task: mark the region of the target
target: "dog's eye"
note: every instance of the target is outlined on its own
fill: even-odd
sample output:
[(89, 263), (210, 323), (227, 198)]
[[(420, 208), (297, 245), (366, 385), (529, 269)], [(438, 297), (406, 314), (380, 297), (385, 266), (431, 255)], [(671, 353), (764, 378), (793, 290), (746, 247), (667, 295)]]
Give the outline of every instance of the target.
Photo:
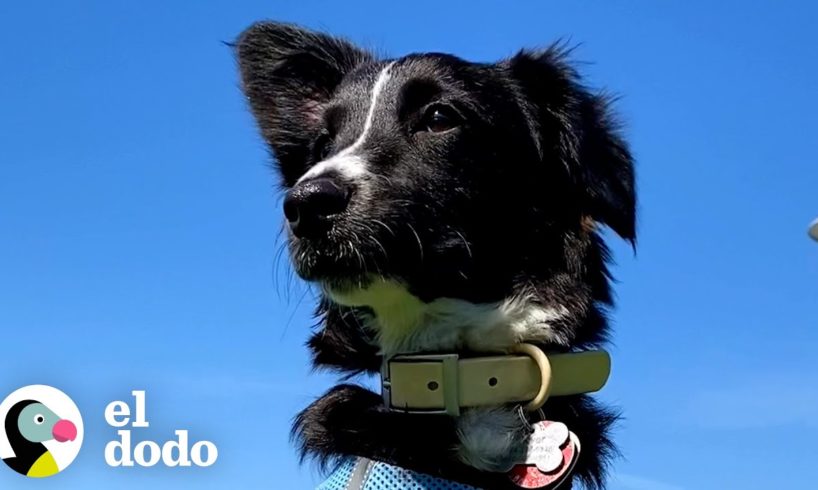
[(316, 139), (313, 145), (313, 155), (314, 161), (318, 162), (326, 159), (330, 152), (331, 151), (332, 137), (328, 130), (323, 130)]
[(435, 105), (426, 110), (419, 129), (423, 131), (434, 133), (440, 133), (448, 131), (460, 125), (460, 116), (452, 109), (446, 106), (440, 105)]

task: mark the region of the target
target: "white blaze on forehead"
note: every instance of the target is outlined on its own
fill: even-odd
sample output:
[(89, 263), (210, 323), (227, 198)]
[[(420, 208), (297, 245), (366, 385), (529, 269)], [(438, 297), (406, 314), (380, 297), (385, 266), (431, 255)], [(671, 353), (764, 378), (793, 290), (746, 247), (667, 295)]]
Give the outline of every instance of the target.
[(391, 75), (391, 69), (395, 62), (391, 62), (380, 71), (373, 86), (367, 114), (362, 132), (352, 144), (330, 158), (316, 164), (300, 177), (296, 184), (317, 177), (330, 171), (334, 171), (351, 180), (361, 176), (367, 173), (367, 163), (365, 159), (356, 153), (364, 143), (371, 130), (379, 97)]

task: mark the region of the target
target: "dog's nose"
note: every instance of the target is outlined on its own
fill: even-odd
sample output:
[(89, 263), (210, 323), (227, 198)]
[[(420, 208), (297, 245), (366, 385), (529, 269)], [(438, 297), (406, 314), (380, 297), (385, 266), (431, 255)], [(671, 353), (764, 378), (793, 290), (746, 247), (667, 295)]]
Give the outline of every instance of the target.
[(305, 237), (312, 237), (326, 230), (330, 222), (329, 218), (344, 211), (347, 207), (351, 194), (349, 188), (329, 178), (317, 178), (299, 184), (287, 192), (283, 205), (284, 214), (294, 235), (300, 238)]

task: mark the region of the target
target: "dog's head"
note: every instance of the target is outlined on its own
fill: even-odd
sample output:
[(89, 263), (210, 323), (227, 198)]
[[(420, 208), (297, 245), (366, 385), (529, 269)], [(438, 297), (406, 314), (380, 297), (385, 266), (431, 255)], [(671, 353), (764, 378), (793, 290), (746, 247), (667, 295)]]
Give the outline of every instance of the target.
[[(447, 296), (474, 302), (498, 301), (510, 295), (515, 284), (550, 275), (585, 273), (588, 267), (597, 269), (603, 282), (605, 252), (594, 231), (595, 223), (605, 224), (626, 240), (635, 240), (635, 194), (631, 157), (612, 120), (607, 98), (586, 91), (559, 46), (541, 51), (524, 51), (499, 63), (473, 63), (445, 54), (415, 54), (385, 61), (340, 39), (286, 24), (265, 22), (254, 25), (241, 35), (236, 45), (243, 86), (262, 133), (274, 154), (286, 193), (284, 201), (292, 257), (297, 273), (332, 293), (365, 286), (376, 277), (397, 280), (424, 301)], [(588, 250), (597, 250), (599, 264), (586, 262)]]

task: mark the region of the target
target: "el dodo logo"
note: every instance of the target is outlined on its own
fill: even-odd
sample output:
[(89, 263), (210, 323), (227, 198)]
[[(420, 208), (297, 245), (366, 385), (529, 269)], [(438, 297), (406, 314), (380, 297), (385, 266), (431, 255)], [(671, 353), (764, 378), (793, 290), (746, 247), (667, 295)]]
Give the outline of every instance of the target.
[[(0, 420), (4, 422), (0, 430), (0, 456), (7, 465), (19, 473), (34, 478), (51, 476), (60, 472), (72, 463), (78, 454), (83, 440), (83, 423), (79, 410), (69, 397), (53, 387), (42, 385), (31, 385), (15, 391), (0, 404)], [(218, 457), (218, 449), (212, 441), (191, 441), (187, 430), (174, 430), (175, 438), (162, 443), (149, 440), (134, 441), (131, 429), (142, 429), (150, 427), (146, 414), (146, 393), (142, 390), (131, 391), (133, 406), (124, 401), (115, 401), (108, 404), (104, 412), (105, 421), (116, 430), (118, 439), (107, 442), (104, 453), (105, 461), (111, 467), (152, 467), (160, 463), (169, 467), (207, 467), (213, 465)]]
[(10, 394), (0, 405), (0, 419), (3, 423), (0, 429), (0, 456), (7, 465), (19, 473), (34, 478), (47, 477), (59, 473), (71, 464), (79, 453), (83, 438), (83, 422), (78, 408), (66, 394), (52, 387), (43, 385), (31, 385), (19, 389)]
[(132, 467), (136, 465), (142, 467), (153, 467), (161, 460), (164, 465), (170, 467), (188, 467), (192, 466), (205, 467), (213, 465), (218, 457), (218, 450), (213, 442), (205, 440), (196, 442), (191, 445), (188, 430), (174, 430), (175, 438), (161, 444), (150, 440), (140, 441), (134, 445), (131, 430), (123, 427), (143, 429), (151, 426), (146, 418), (146, 393), (142, 390), (131, 391), (134, 401), (133, 411), (126, 401), (114, 401), (107, 406), (105, 412), (105, 420), (111, 427), (118, 428), (117, 433), (120, 439), (109, 442), (105, 448), (105, 461), (110, 466)]

